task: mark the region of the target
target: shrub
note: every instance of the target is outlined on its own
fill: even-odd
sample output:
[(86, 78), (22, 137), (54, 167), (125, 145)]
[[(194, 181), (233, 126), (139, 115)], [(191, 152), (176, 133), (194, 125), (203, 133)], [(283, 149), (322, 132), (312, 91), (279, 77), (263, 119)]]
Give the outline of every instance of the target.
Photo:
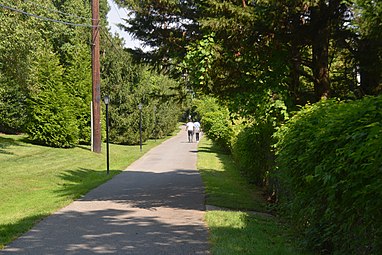
[[(150, 104), (148, 105), (143, 105), (142, 114), (142, 140), (145, 141), (150, 138), (162, 138), (172, 133), (177, 128), (180, 112), (178, 105), (170, 100), (171, 101), (156, 105), (155, 118), (154, 117), (154, 106)], [(110, 129), (110, 140), (115, 143), (122, 144), (138, 144), (140, 140), (139, 126), (140, 114), (137, 105), (125, 104), (117, 105), (111, 104), (110, 107), (111, 124)]]
[(275, 164), (275, 158), (273, 145), (275, 140), (273, 134), (282, 123), (289, 118), (287, 107), (284, 101), (284, 96), (271, 91), (265, 91), (254, 96), (254, 102), (258, 101), (256, 109), (252, 113), (252, 119), (247, 119), (248, 124), (238, 132), (233, 141), (233, 145), (232, 152), (236, 161), (243, 173), (249, 177), (249, 181), (264, 187), (269, 194), (269, 199), (275, 200), (275, 193), (276, 185), (275, 180), (270, 174)]
[(306, 107), (277, 132), (277, 160), (278, 166), (277, 173), (280, 179), (282, 188), (281, 199), (285, 211), (290, 216), (294, 226), (300, 233), (305, 244), (322, 252), (332, 252), (336, 254), (381, 254), (382, 250), (382, 145), (382, 96), (377, 97), (368, 97), (361, 100), (344, 103), (331, 100), (323, 101), (311, 106)]
[(272, 137), (274, 130), (274, 128), (270, 122), (261, 122), (259, 123), (253, 123), (243, 129), (238, 135), (233, 145), (232, 152), (236, 162), (238, 162), (241, 171), (247, 176), (250, 181), (262, 186), (266, 186), (267, 174), (270, 172), (274, 165), (274, 153), (272, 149), (273, 140)]
[(152, 132), (152, 138), (162, 138), (168, 135), (172, 134), (177, 127), (179, 122), (180, 111), (180, 107), (174, 102), (171, 100), (168, 101), (157, 105), (155, 115), (156, 115), (152, 122), (153, 122)]
[(207, 135), (207, 137), (219, 144), (223, 148), (227, 150), (231, 149), (231, 140), (233, 136), (232, 122), (230, 118), (230, 113), (228, 109), (219, 105), (216, 99), (209, 97), (204, 98), (196, 101), (195, 104), (197, 106), (196, 110), (201, 118), (201, 123), (203, 132)]
[(2, 83), (1, 74), (0, 75), (0, 98), (3, 98), (0, 102), (0, 132), (9, 133), (16, 133), (24, 131), (25, 124), (27, 120), (27, 115), (26, 108), (27, 110), (26, 99), (26, 92), (21, 90), (21, 88), (16, 83), (6, 82)]
[(28, 112), (29, 116), (26, 130), (30, 139), (36, 143), (56, 147), (70, 147), (78, 143), (78, 130), (73, 112), (70, 107), (71, 103), (66, 91), (62, 85), (62, 75), (63, 71), (59, 64), (58, 58), (48, 49), (41, 49), (35, 52), (37, 61), (32, 67), (32, 72), (30, 84), (30, 89), (28, 102), (29, 108)]

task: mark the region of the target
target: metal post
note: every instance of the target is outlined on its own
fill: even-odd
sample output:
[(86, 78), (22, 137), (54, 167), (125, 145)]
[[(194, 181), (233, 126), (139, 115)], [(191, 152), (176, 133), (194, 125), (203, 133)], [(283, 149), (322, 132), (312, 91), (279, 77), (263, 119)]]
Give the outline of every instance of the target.
[(104, 100), (106, 107), (106, 148), (107, 166), (107, 175), (109, 175), (109, 120), (108, 113), (109, 97), (107, 96), (105, 96)]
[(106, 137), (107, 153), (107, 174), (109, 174), (109, 126), (108, 109), (108, 104), (106, 104)]
[(140, 111), (140, 150), (142, 153), (142, 106), (141, 102), (138, 106)]
[(93, 148), (94, 140), (93, 142), (94, 137), (93, 132), (94, 132), (93, 125), (94, 122), (93, 117), (93, 102), (90, 103), (91, 119), (91, 150), (93, 153)]
[(156, 127), (157, 127), (156, 122), (156, 107), (154, 104), (154, 110), (153, 108), (154, 112), (154, 135), (155, 143), (157, 138), (157, 134)]

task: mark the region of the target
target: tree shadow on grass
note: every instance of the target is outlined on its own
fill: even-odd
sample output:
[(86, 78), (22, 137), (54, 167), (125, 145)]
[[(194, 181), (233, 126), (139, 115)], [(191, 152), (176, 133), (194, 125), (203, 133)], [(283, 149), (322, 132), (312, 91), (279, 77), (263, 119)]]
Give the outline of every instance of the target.
[(14, 138), (4, 137), (0, 137), (0, 154), (4, 154), (13, 155), (15, 154), (7, 150), (9, 147), (14, 146), (23, 146), (21, 142)]
[(9, 224), (4, 224), (0, 225), (0, 254), (2, 254), (1, 250), (5, 244), (9, 243), (10, 242), (33, 227), (37, 222), (44, 218), (48, 216), (48, 214), (38, 214), (32, 216), (21, 219), (13, 223)]
[(231, 153), (225, 149), (221, 148), (220, 146), (213, 142), (211, 146), (204, 146), (202, 145), (198, 147), (198, 152), (208, 153), (212, 153), (220, 155), (231, 155)]
[(70, 198), (75, 199), (79, 198), (93, 189), (97, 187), (110, 179), (121, 172), (121, 170), (111, 170), (108, 176), (106, 170), (102, 171), (92, 169), (80, 168), (76, 170), (70, 170), (60, 173), (59, 177), (62, 181), (59, 185), (55, 192), (61, 196)]

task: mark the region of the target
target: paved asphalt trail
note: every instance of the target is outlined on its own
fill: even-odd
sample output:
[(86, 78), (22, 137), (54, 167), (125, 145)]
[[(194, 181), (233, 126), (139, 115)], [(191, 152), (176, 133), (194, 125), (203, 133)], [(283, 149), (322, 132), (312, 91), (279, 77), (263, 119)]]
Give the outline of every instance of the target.
[(196, 168), (197, 150), (196, 143), (188, 143), (186, 132), (182, 130), (177, 136), (170, 139), (150, 151), (120, 174), (108, 182), (93, 190), (85, 196), (40, 222), (31, 230), (1, 250), (0, 254), (132, 254), (156, 255), (161, 254), (208, 254), (207, 229), (203, 221), (204, 211), (204, 193), (201, 178)]

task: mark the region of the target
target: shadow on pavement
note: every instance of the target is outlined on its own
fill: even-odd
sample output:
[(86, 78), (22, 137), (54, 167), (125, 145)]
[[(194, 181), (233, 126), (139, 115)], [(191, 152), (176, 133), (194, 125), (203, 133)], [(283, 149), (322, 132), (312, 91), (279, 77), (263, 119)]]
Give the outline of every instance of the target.
[[(135, 218), (130, 217), (131, 211), (110, 209), (105, 210), (97, 210), (83, 213), (75, 211), (69, 211), (55, 215), (44, 220), (38, 224), (36, 228), (13, 243), (7, 248), (1, 251), (0, 254), (103, 254), (206, 254), (207, 247), (204, 240), (199, 236), (203, 236), (205, 230), (201, 227), (196, 225), (192, 226), (177, 225), (165, 223), (160, 221), (155, 217), (150, 216)], [(41, 229), (51, 229), (52, 225), (56, 227), (59, 231), (41, 232)]]
[(157, 207), (164, 207), (181, 209), (200, 210), (204, 210), (204, 197), (202, 188), (200, 175), (196, 172), (191, 170), (179, 170), (174, 171), (158, 173), (151, 172), (127, 171), (122, 172), (119, 176), (104, 184), (98, 188), (90, 192), (84, 197), (79, 200), (84, 201), (111, 201), (119, 203), (129, 204), (130, 206), (145, 209), (153, 209)]

